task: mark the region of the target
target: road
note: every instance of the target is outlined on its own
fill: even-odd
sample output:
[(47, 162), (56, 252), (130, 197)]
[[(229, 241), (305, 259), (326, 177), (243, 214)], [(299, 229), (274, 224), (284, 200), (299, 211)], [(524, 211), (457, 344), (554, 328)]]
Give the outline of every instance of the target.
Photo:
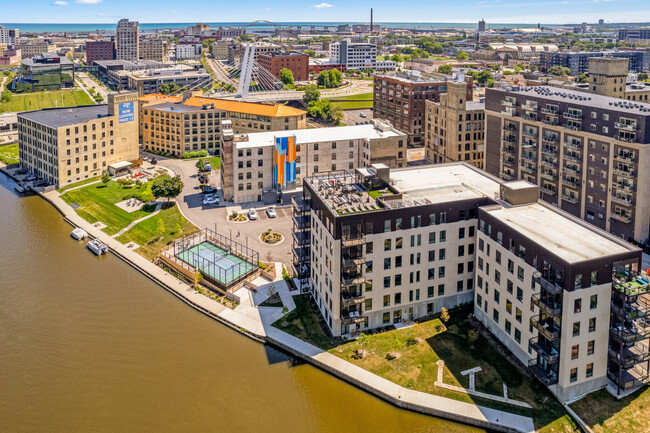
[[(373, 113), (372, 108), (367, 108), (363, 109), (345, 110), (342, 112), (344, 116), (342, 122), (346, 125), (355, 125), (362, 122), (370, 121), (373, 117)], [(365, 117), (361, 117), (361, 113), (365, 113)]]
[[(292, 208), (276, 208), (278, 217), (270, 220), (264, 210), (268, 207), (258, 202), (251, 203), (244, 206), (234, 205), (230, 203), (220, 206), (210, 205), (205, 207), (202, 203), (203, 196), (200, 191), (197, 170), (195, 166), (196, 160), (187, 160), (169, 159), (156, 156), (161, 166), (169, 169), (181, 177), (184, 183), (184, 188), (180, 196), (176, 200), (182, 213), (193, 223), (200, 228), (210, 228), (225, 236), (231, 236), (234, 241), (246, 245), (259, 253), (260, 259), (267, 261), (268, 257), (275, 261), (280, 261), (289, 267), (291, 262), (292, 227)], [(257, 208), (259, 220), (241, 223), (228, 221), (227, 216), (234, 210), (246, 212), (252, 208)], [(259, 237), (270, 227), (284, 236), (284, 241), (277, 245), (268, 245), (261, 242)], [(211, 185), (220, 187), (220, 176), (218, 171), (214, 171), (209, 177)], [(219, 197), (223, 198), (220, 190)]]
[(230, 84), (234, 86), (238, 86), (238, 81), (230, 78), (228, 73), (223, 66), (221, 62), (216, 60), (213, 58), (206, 58), (208, 64), (213, 73), (213, 79), (218, 81), (222, 81)]

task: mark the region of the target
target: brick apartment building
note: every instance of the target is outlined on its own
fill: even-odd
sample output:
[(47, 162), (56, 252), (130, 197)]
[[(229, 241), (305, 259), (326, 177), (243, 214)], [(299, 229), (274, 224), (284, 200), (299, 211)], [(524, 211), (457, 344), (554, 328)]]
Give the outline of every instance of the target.
[(309, 55), (297, 52), (289, 52), (275, 51), (259, 55), (258, 61), (259, 65), (263, 67), (279, 79), (281, 70), (285, 68), (291, 70), (296, 81), (304, 81), (309, 79)]
[(111, 60), (115, 59), (116, 54), (115, 49), (115, 45), (114, 41), (90, 41), (86, 43), (86, 64), (92, 65), (94, 61), (99, 60)]

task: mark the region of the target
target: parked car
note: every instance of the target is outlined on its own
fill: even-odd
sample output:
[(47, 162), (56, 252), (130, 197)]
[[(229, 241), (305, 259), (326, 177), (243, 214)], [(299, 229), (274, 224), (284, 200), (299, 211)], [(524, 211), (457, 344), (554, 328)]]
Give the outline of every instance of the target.
[(219, 204), (220, 201), (218, 197), (216, 196), (206, 196), (203, 201), (204, 206), (205, 205), (208, 205)]
[(276, 218), (277, 216), (277, 214), (274, 208), (274, 207), (270, 206), (272, 207), (267, 208), (266, 212), (268, 217), (271, 218)]
[(362, 112), (358, 115), (362, 118), (366, 118), (368, 116), (363, 112)]
[(217, 192), (217, 190), (216, 188), (212, 186), (205, 185), (203, 186), (202, 187), (202, 193), (205, 194), (213, 194)]
[(248, 218), (251, 220), (256, 220), (258, 219), (258, 215), (255, 209), (250, 209), (248, 213)]

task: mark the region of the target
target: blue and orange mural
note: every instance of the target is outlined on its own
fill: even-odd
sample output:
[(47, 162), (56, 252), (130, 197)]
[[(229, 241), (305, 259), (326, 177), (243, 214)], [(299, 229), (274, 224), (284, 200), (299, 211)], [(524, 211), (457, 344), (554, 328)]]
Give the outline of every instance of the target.
[(296, 181), (296, 155), (295, 138), (291, 136), (289, 137), (276, 137), (273, 153), (273, 180), (276, 188), (282, 188), (287, 186), (287, 183)]

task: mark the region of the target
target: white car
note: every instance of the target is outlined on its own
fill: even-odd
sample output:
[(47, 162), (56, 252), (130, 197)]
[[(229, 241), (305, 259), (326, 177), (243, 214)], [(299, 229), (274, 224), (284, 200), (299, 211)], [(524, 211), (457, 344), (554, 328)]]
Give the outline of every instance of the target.
[(250, 220), (256, 220), (258, 219), (258, 215), (255, 209), (250, 209), (248, 213), (248, 216)]
[(368, 116), (363, 112), (361, 112), (360, 115), (361, 118), (365, 118)]
[(208, 205), (219, 204), (220, 201), (218, 197), (214, 196), (206, 196), (203, 201), (203, 205)]
[(274, 208), (275, 207), (268, 207), (266, 211), (268, 217), (271, 218), (276, 218), (277, 216), (277, 214)]

